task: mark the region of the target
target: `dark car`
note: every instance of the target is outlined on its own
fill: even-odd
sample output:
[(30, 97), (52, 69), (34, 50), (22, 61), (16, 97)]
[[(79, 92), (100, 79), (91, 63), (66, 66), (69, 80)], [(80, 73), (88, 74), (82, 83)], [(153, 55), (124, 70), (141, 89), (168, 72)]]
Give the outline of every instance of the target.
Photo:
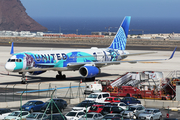
[(107, 115), (105, 114), (111, 113), (112, 106), (113, 107), (115, 106), (109, 105), (106, 106), (104, 106), (103, 110), (101, 112), (102, 115)]
[[(23, 105), (22, 106), (22, 110), (25, 111), (29, 111), (31, 113), (35, 111), (38, 111), (36, 112), (41, 111), (41, 107), (44, 106), (45, 103), (41, 101), (35, 100), (31, 101), (29, 101)], [(21, 110), (21, 108), (18, 109)]]
[(116, 106), (115, 106), (111, 108), (111, 113), (120, 113), (125, 110), (120, 107)]
[[(66, 101), (62, 99), (58, 98), (52, 100), (57, 103), (61, 103), (63, 105), (63, 109), (65, 109), (67, 106), (68, 105)], [(51, 99), (50, 99), (46, 102), (50, 102)]]
[[(49, 103), (51, 102), (46, 102), (44, 106), (41, 108), (41, 112), (45, 112), (45, 109), (47, 114), (51, 113), (51, 106), (52, 108), (52, 112), (54, 113), (58, 113), (59, 111), (62, 112), (63, 112), (64, 108), (62, 103), (60, 102), (54, 102), (56, 103), (53, 102)], [(59, 109), (60, 110), (58, 110), (58, 109)]]
[[(48, 116), (47, 118), (41, 120), (67, 120), (67, 118), (63, 115), (62, 114), (52, 114), (52, 117), (51, 117), (51, 115)], [(52, 119), (51, 119), (52, 118)]]
[(100, 120), (122, 120), (122, 119), (118, 117), (108, 116), (110, 117), (103, 118)]
[(123, 102), (128, 105), (129, 104), (141, 104), (141, 101), (140, 101), (133, 97), (125, 97), (120, 101)]

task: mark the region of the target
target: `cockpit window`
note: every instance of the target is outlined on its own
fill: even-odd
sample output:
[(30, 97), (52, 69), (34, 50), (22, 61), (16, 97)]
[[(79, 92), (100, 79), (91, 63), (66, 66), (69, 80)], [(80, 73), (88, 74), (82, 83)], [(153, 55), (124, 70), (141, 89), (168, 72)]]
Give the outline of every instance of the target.
[(22, 62), (22, 60), (20, 59), (9, 59), (8, 62)]

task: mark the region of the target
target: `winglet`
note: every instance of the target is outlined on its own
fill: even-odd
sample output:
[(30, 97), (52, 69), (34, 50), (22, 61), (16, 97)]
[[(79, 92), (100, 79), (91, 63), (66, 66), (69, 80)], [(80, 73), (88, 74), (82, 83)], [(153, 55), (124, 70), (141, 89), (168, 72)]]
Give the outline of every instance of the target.
[(14, 54), (14, 43), (12, 41), (11, 48), (11, 52), (10, 53), (11, 55)]
[(172, 59), (177, 48), (176, 46), (170, 58), (168, 59)]

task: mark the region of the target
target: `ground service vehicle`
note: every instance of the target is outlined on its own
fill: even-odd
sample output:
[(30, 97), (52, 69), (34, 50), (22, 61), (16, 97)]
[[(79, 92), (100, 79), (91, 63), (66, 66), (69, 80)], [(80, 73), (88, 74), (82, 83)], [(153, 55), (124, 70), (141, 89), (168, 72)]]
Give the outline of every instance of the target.
[(86, 85), (84, 92), (84, 94), (89, 94), (97, 92), (101, 92), (102, 90), (102, 85), (100, 84), (88, 84), (90, 85)]
[(96, 93), (92, 93), (85, 99), (87, 100), (91, 100), (97, 102), (104, 102), (104, 100), (108, 97), (110, 97), (110, 94), (107, 92), (100, 92)]

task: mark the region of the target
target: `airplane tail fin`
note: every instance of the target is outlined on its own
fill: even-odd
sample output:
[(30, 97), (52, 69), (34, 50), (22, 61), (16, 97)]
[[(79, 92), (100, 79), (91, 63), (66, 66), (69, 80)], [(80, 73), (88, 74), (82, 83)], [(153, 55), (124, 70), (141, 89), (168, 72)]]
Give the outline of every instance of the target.
[(123, 21), (120, 27), (119, 28), (119, 29), (113, 41), (109, 47), (110, 48), (114, 49), (125, 50), (126, 46), (126, 43), (128, 34), (129, 28), (131, 17), (132, 16), (126, 16)]
[(11, 55), (14, 54), (14, 44), (13, 41), (11, 45), (11, 49), (10, 53)]

